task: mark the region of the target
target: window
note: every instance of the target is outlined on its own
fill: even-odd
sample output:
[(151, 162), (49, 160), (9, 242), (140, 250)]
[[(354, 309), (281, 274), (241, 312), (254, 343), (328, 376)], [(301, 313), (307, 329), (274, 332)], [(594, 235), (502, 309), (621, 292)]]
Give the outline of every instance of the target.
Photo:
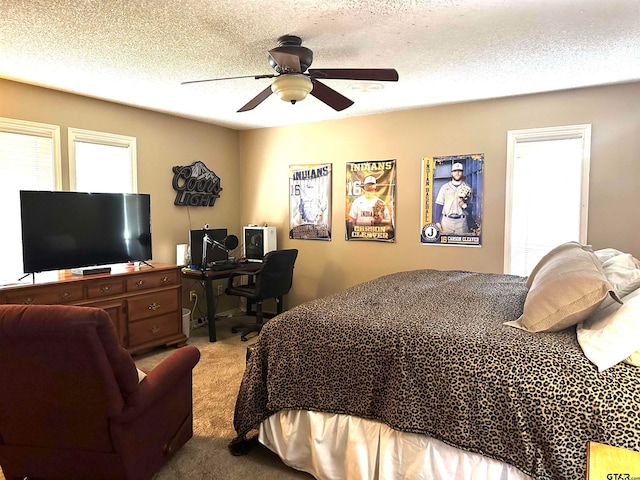
[(75, 191), (86, 192), (137, 193), (137, 171), (136, 138), (120, 135), (69, 128), (68, 133), (70, 176), (70, 190)]
[(62, 186), (60, 146), (60, 130), (57, 126), (4, 118), (0, 118), (0, 204), (3, 208), (3, 233), (0, 237), (0, 284), (13, 283), (23, 276), (21, 224), (19, 190), (60, 190)]
[(575, 125), (571, 126), (509, 131), (507, 150), (507, 194), (505, 224), (505, 273), (528, 276), (543, 255), (559, 244), (570, 241), (586, 242), (591, 125)]

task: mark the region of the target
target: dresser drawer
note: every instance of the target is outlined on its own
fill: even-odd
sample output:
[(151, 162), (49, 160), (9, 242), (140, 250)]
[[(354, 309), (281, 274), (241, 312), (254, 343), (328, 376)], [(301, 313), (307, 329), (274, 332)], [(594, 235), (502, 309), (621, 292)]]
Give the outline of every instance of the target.
[(98, 299), (120, 294), (124, 292), (123, 280), (119, 279), (113, 280), (108, 280), (91, 282), (87, 287), (87, 298), (92, 299)]
[(175, 312), (168, 314), (159, 316), (128, 324), (128, 345), (133, 346), (141, 345), (149, 342), (154, 342), (165, 337), (180, 333), (181, 325), (177, 318), (177, 314)]
[(180, 284), (180, 281), (178, 271), (174, 270), (168, 271), (165, 270), (160, 272), (137, 275), (131, 278), (127, 278), (126, 288), (128, 292), (132, 292)]
[(182, 330), (182, 286), (181, 269), (178, 265), (156, 264), (155, 269), (149, 266), (130, 268), (116, 266), (110, 274), (79, 276), (68, 270), (57, 272), (57, 280), (43, 279), (26, 285), (11, 285), (0, 288), (0, 304), (75, 305), (102, 308), (109, 314), (121, 345), (133, 354), (142, 352), (159, 345), (184, 345), (187, 339)]
[(56, 287), (36, 288), (31, 288), (22, 290), (15, 292), (7, 292), (6, 297), (6, 302), (12, 304), (64, 304), (76, 302), (83, 299), (83, 292), (82, 285), (68, 285)]
[(128, 314), (129, 322), (135, 322), (146, 318), (163, 315), (172, 312), (177, 315), (180, 300), (179, 295), (180, 294), (179, 287), (173, 289), (154, 292), (147, 294), (134, 297), (127, 300), (128, 308)]

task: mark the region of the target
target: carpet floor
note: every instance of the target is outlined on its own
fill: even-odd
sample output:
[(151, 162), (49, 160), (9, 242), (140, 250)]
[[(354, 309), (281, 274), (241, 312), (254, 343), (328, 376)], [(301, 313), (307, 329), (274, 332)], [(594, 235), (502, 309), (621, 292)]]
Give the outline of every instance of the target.
[[(193, 372), (193, 402), (194, 436), (154, 478), (154, 480), (195, 479), (210, 479), (231, 480), (314, 479), (311, 475), (287, 467), (273, 452), (256, 442), (247, 456), (232, 456), (226, 445), (236, 436), (232, 424), (236, 397), (245, 367), (247, 346), (256, 341), (251, 337), (248, 342), (242, 342), (239, 334), (231, 334), (231, 325), (239, 323), (256, 321), (250, 317), (231, 317), (216, 321), (217, 342), (209, 342), (207, 326), (192, 329), (188, 343), (200, 349), (201, 357)], [(135, 363), (141, 369), (151, 368), (176, 349), (167, 347), (134, 357)]]

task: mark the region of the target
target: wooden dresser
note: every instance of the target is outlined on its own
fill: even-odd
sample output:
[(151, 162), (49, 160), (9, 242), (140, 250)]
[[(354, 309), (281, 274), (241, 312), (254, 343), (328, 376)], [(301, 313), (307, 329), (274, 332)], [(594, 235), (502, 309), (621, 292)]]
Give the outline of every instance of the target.
[(109, 274), (83, 275), (74, 275), (68, 270), (57, 272), (58, 279), (24, 285), (4, 287), (0, 289), (0, 304), (60, 304), (98, 307), (107, 311), (113, 322), (122, 346), (134, 353), (160, 345), (184, 345), (187, 339), (182, 330), (182, 320), (181, 267), (174, 265), (154, 264), (155, 269), (145, 265), (138, 267), (120, 267)]

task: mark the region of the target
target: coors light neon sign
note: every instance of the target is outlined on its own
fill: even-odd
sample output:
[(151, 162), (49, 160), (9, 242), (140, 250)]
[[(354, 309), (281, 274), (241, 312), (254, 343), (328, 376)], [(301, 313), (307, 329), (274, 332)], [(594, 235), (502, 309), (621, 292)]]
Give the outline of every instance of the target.
[(212, 207), (223, 189), (220, 185), (220, 178), (200, 161), (197, 161), (189, 166), (174, 166), (172, 170), (174, 174), (172, 182), (173, 189), (177, 192), (174, 202), (175, 206), (207, 206)]

